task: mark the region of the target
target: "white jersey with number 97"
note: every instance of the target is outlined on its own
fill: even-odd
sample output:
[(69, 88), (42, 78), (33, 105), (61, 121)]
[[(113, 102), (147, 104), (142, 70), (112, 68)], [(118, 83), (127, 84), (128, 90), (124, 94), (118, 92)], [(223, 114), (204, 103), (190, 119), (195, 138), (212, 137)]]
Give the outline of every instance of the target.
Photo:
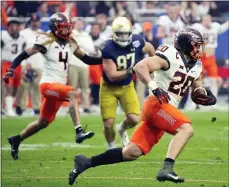
[(162, 69), (155, 72), (154, 71), (154, 75), (157, 86), (168, 92), (169, 95), (171, 99), (170, 104), (176, 107), (178, 107), (180, 101), (184, 95), (186, 91), (192, 84), (200, 75), (202, 71), (202, 63), (198, 60), (195, 65), (189, 70), (187, 70), (181, 57), (177, 50), (172, 46), (168, 45), (162, 45), (156, 50), (155, 55), (156, 55), (164, 59), (168, 62), (169, 66), (170, 67), (166, 70), (162, 70)]
[(42, 77), (40, 83), (58, 83), (65, 84), (67, 83), (68, 69), (68, 64), (71, 59), (73, 54), (77, 48), (77, 44), (75, 43), (69, 43), (69, 41), (66, 45), (62, 45), (56, 42), (54, 38), (53, 38), (48, 34), (43, 34), (39, 35), (36, 40), (35, 45), (39, 45), (43, 46), (44, 50), (44, 51), (43, 55), (45, 59), (44, 64), (44, 72)]

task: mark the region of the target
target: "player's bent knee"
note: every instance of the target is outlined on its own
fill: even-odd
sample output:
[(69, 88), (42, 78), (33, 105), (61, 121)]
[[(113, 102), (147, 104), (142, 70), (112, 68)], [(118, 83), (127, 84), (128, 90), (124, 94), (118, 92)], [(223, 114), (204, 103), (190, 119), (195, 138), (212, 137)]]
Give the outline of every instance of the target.
[(123, 159), (127, 161), (130, 161), (135, 160), (143, 154), (142, 151), (136, 144), (131, 143), (129, 144), (125, 147), (124, 146), (122, 153), (123, 151)]
[(103, 124), (104, 122), (104, 128), (108, 129), (113, 128), (114, 123), (114, 119), (112, 118), (104, 120)]
[(194, 130), (191, 124), (187, 123), (183, 124), (180, 128), (182, 130), (187, 134), (190, 136), (188, 137), (192, 137), (194, 134)]
[(70, 100), (74, 100), (77, 99), (77, 91), (76, 90), (72, 90), (68, 92), (68, 95), (67, 95)]
[(128, 114), (127, 118), (129, 118), (129, 119), (133, 124), (137, 124), (139, 122), (140, 118), (140, 116), (136, 114)]

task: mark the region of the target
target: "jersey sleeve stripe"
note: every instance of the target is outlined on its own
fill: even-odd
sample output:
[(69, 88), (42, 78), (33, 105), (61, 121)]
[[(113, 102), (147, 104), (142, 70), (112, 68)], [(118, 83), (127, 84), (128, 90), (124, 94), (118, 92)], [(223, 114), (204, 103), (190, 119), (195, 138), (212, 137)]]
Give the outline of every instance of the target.
[(158, 56), (167, 61), (168, 65), (168, 68), (167, 69), (163, 68), (161, 69), (165, 71), (166, 71), (170, 69), (170, 62), (166, 56), (162, 54), (158, 53), (155, 53), (156, 56)]

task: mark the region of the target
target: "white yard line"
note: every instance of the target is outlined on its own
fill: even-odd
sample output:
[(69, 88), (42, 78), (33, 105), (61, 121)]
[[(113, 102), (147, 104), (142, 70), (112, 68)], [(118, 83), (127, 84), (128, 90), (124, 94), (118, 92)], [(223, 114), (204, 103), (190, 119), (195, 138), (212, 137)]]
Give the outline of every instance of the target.
[[(81, 179), (94, 179), (111, 180), (150, 180), (155, 181), (157, 180), (152, 178), (132, 177), (78, 177)], [(65, 179), (68, 177), (47, 177), (41, 176), (37, 177), (31, 176), (24, 177), (18, 176), (8, 176), (6, 177), (2, 176), (2, 179)], [(191, 179), (185, 179), (185, 182), (204, 182), (221, 183), (228, 183), (228, 181), (220, 180), (213, 180)]]
[[(176, 164), (182, 164), (199, 165), (225, 165), (225, 162), (218, 161), (214, 160), (191, 160), (193, 161), (187, 160), (179, 160), (181, 161), (176, 161)], [(152, 156), (152, 161), (134, 161), (130, 163), (128, 163), (128, 166), (136, 166), (140, 164), (161, 164), (165, 162), (161, 161), (153, 161), (154, 158)], [(47, 163), (61, 163), (72, 162), (72, 160), (48, 160), (42, 161), (30, 160), (28, 161), (27, 159), (27, 162), (34, 163), (42, 162)], [(13, 160), (3, 160), (3, 162), (13, 162)], [(24, 160), (17, 160), (17, 162), (24, 162)], [(109, 165), (112, 166), (117, 166), (115, 165)]]
[[(86, 148), (101, 149), (105, 149), (106, 147), (106, 145), (95, 145), (83, 144), (79, 144), (68, 142), (55, 142), (57, 143), (45, 144), (21, 144), (20, 147), (20, 151), (37, 150), (41, 149), (42, 148), (53, 148), (57, 147), (70, 148)], [(197, 149), (205, 150), (218, 151), (221, 149), (219, 148), (201, 148), (187, 147), (186, 150), (199, 150)], [(3, 151), (7, 151), (10, 150), (10, 146), (9, 144), (5, 144), (5, 145), (1, 147), (2, 152)], [(118, 147), (122, 145), (120, 144), (116, 144)], [(163, 148), (166, 149), (167, 149), (167, 147)]]

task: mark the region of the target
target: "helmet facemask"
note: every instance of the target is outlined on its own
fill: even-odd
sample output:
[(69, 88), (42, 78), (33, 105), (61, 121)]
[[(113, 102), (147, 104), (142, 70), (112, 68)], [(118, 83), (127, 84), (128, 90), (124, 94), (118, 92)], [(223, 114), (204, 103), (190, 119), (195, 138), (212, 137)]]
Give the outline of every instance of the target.
[(132, 41), (132, 30), (133, 30), (131, 22), (125, 17), (118, 17), (113, 21), (112, 26), (112, 33), (113, 41), (116, 43), (121, 47), (125, 47), (129, 45)]
[(203, 57), (204, 57), (206, 53), (205, 52), (205, 46), (203, 42), (199, 42), (191, 41), (191, 46), (192, 44), (193, 49), (190, 53), (190, 56), (195, 59), (198, 60)]
[(132, 40), (132, 33), (130, 32), (120, 32), (118, 31), (113, 33), (113, 38), (114, 42), (116, 42), (119, 46), (124, 47), (128, 46), (131, 42)]
[(65, 23), (56, 23), (56, 28), (55, 35), (61, 38), (66, 40), (67, 39), (68, 39), (73, 29), (73, 23), (69, 22), (70, 23), (66, 22), (63, 22)]

